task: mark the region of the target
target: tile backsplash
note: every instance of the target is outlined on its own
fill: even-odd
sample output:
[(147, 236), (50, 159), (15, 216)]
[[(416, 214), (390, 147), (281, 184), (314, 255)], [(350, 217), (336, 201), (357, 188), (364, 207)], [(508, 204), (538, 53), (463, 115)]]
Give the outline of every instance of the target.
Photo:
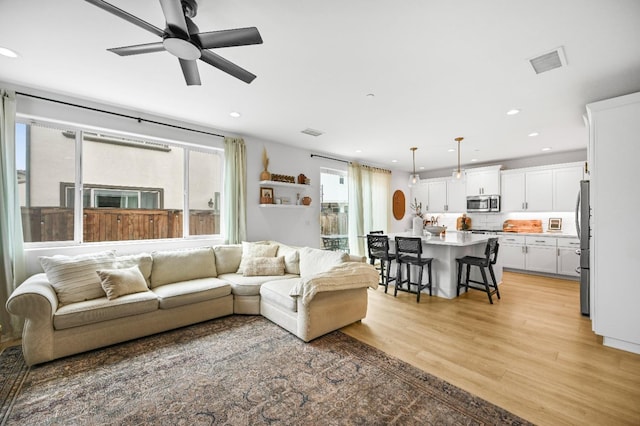
[[(576, 235), (575, 222), (574, 213), (566, 212), (559, 213), (557, 212), (542, 212), (538, 213), (516, 212), (511, 213), (471, 213), (467, 214), (472, 220), (472, 228), (479, 229), (501, 229), (505, 220), (510, 219), (537, 219), (542, 220), (543, 232), (548, 232), (549, 218), (558, 218), (562, 219), (562, 230), (557, 233), (572, 235)], [(438, 224), (446, 226), (451, 230), (456, 230), (456, 219), (462, 215), (459, 213), (445, 213), (432, 216), (438, 219)], [(431, 217), (431, 215), (425, 213), (425, 217)]]

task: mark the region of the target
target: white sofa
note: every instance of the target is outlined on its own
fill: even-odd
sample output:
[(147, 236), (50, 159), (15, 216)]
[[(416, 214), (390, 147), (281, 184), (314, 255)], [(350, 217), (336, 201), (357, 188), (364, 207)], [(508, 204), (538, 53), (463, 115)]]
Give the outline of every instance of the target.
[(232, 314), (262, 315), (306, 341), (310, 340), (364, 318), (367, 310), (367, 288), (377, 289), (378, 273), (361, 258), (341, 253), (308, 248), (296, 248), (272, 242), (262, 242), (117, 256), (113, 251), (74, 257), (55, 256), (41, 259), (45, 271), (29, 278), (13, 292), (6, 304), (8, 312), (25, 318), (22, 342), (25, 361), (31, 365), (124, 341)]

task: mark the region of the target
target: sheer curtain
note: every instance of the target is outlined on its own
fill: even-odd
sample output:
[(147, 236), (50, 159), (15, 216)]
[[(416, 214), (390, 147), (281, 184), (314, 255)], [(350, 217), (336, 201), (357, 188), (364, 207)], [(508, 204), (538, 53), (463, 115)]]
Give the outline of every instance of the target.
[(3, 328), (3, 334), (8, 336), (17, 337), (22, 329), (22, 321), (18, 318), (11, 315), (6, 311), (5, 304), (12, 291), (26, 278), (25, 273), (20, 203), (17, 185), (15, 136), (15, 93), (0, 88), (0, 196), (0, 250), (2, 257), (0, 264), (0, 322)]
[(391, 194), (391, 171), (361, 165), (353, 161), (348, 167), (349, 195), (349, 246), (351, 254), (366, 255), (365, 238), (358, 238), (373, 230), (383, 230), (387, 233), (390, 226)]
[(246, 193), (246, 148), (243, 138), (231, 138), (225, 137), (224, 142), (225, 163), (224, 182), (224, 195), (225, 199), (224, 206), (224, 219), (226, 236), (225, 241), (230, 244), (236, 244), (246, 239), (247, 218), (246, 207), (247, 200)]

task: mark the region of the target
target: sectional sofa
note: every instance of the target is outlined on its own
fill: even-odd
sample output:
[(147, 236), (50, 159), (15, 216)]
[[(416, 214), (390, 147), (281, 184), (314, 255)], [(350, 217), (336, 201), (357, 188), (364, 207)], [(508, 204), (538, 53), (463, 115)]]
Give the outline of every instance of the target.
[(299, 248), (268, 241), (182, 250), (161, 251), (121, 256), (109, 251), (74, 257), (60, 256), (40, 258), (44, 272), (31, 276), (13, 292), (6, 304), (8, 311), (25, 319), (22, 341), (24, 359), (30, 365), (231, 314), (262, 315), (304, 340), (310, 340), (364, 318), (367, 310), (367, 288), (377, 289), (378, 273), (361, 258), (342, 253), (309, 248)]

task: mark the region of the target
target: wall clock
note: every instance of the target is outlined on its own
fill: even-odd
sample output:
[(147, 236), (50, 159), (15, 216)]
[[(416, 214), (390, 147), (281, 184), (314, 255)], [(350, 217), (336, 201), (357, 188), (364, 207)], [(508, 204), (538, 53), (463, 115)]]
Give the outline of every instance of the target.
[(396, 190), (393, 195), (392, 202), (393, 215), (396, 220), (402, 220), (405, 214), (406, 203), (405, 196), (402, 190)]

